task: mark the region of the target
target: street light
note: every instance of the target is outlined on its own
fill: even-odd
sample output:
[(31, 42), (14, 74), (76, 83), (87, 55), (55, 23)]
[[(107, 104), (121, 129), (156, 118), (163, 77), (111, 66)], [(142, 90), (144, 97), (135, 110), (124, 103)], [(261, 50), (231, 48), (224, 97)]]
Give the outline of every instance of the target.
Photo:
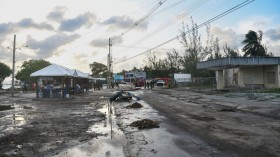
[[(16, 35), (14, 35), (13, 50), (13, 60), (12, 75), (12, 97), (14, 97), (14, 80), (15, 66), (15, 51), (16, 49), (20, 49), (21, 51), (21, 46), (20, 48), (16, 48)], [(8, 47), (6, 47), (9, 49), (12, 49)], [(25, 47), (29, 47), (27, 46), (22, 46)]]

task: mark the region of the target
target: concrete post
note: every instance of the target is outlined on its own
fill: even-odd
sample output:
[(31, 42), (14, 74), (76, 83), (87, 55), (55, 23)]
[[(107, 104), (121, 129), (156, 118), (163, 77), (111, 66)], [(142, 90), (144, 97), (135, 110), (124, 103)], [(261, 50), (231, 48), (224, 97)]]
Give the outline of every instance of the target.
[(216, 77), (217, 81), (216, 79), (217, 83), (217, 90), (220, 90), (225, 88), (225, 82), (223, 70), (219, 70), (217, 71), (216, 72)]

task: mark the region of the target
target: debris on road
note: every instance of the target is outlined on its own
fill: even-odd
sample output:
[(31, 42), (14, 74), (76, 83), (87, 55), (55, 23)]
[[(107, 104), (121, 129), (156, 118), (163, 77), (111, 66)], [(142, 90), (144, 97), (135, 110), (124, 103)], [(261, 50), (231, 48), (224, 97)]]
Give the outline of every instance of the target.
[(226, 107), (221, 109), (218, 111), (225, 112), (235, 112), (237, 111), (233, 108)]
[(142, 104), (138, 103), (139, 102), (134, 102), (134, 103), (125, 107), (126, 108), (142, 108), (143, 107)]
[(133, 127), (138, 127), (138, 129), (153, 128), (159, 128), (159, 123), (158, 121), (154, 121), (149, 119), (141, 119), (143, 120), (139, 120), (134, 122), (129, 125)]
[(125, 91), (120, 91), (116, 93), (116, 94), (109, 98), (109, 100), (110, 102), (115, 101), (128, 101), (132, 100), (133, 97), (137, 99), (135, 100), (139, 100), (142, 99), (129, 92)]
[(4, 106), (0, 106), (0, 111), (9, 110), (13, 109), (15, 108), (10, 106), (12, 105), (2, 105)]

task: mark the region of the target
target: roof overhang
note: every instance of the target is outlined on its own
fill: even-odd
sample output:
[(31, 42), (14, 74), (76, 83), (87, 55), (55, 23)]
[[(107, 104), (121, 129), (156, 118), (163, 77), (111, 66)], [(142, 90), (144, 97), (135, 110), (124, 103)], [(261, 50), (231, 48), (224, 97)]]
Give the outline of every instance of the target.
[(223, 58), (206, 61), (201, 62), (197, 63), (197, 69), (217, 70), (227, 69), (231, 68), (240, 67), (247, 67), (258, 66), (275, 65), (279, 65), (280, 63), (280, 57), (226, 57), (228, 58)]

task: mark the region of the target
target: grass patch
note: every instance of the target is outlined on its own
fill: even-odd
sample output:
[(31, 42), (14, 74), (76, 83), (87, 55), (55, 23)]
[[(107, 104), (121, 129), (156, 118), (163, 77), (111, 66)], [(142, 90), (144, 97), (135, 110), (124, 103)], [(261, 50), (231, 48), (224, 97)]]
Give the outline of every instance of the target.
[(258, 93), (276, 93), (280, 94), (280, 88), (273, 88), (275, 89), (270, 89), (266, 90), (258, 91)]

